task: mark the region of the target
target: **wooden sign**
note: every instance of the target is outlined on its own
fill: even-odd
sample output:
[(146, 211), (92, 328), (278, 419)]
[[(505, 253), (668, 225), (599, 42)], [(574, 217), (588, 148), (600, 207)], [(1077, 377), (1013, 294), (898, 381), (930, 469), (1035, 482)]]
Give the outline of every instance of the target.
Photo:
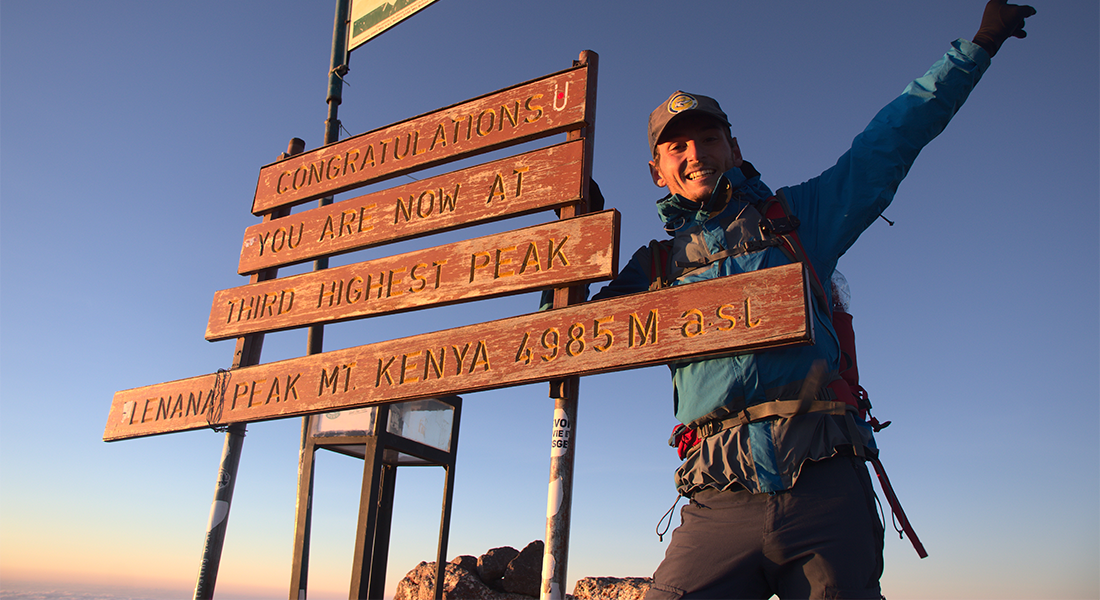
[(249, 333), (266, 332), (476, 300), (521, 292), (610, 279), (616, 275), (619, 222), (619, 212), (612, 210), (572, 218), (380, 259), (237, 287), (215, 293), (206, 332), (206, 340), (228, 339)]
[(284, 206), (291, 206), (434, 165), (532, 139), (584, 127), (588, 68), (581, 66), (515, 86), (376, 130), (339, 141), (261, 168), (252, 210), (256, 216)]
[(246, 229), (241, 249), (238, 273), (249, 274), (266, 268), (287, 265), (409, 238), (561, 206), (580, 199), (583, 163), (583, 142), (577, 141), (550, 147), (469, 168), (294, 214), (292, 218), (257, 224)]
[(376, 404), (483, 390), (715, 355), (736, 353), (813, 341), (807, 281), (801, 263), (759, 271), (399, 339), (118, 392), (114, 397), (103, 439), (109, 441), (242, 422), (267, 420)]

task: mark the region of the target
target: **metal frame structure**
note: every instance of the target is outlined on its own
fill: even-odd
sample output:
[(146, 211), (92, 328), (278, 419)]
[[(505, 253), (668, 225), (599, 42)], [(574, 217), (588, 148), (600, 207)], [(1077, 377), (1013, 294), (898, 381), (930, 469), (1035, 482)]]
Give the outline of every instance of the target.
[(453, 409), (448, 449), (444, 450), (389, 432), (390, 410), (402, 403), (378, 405), (371, 431), (351, 432), (336, 435), (320, 436), (309, 430), (309, 419), (303, 419), (303, 446), (300, 463), (290, 600), (305, 600), (307, 591), (312, 497), (316, 449), (324, 449), (364, 460), (362, 484), (349, 596), (353, 598), (384, 598), (397, 470), (399, 466), (440, 466), (446, 469), (438, 543), (435, 599), (441, 599), (445, 572), (459, 433), (462, 400), (458, 395), (435, 399)]

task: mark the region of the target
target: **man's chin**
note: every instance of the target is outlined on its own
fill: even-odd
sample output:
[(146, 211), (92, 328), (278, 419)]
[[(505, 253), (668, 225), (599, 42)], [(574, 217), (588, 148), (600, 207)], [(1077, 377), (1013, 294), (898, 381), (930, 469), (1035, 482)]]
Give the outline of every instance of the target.
[(700, 203), (709, 200), (715, 188), (714, 184), (707, 185), (697, 185), (693, 186), (689, 189), (685, 189), (681, 195), (693, 202)]

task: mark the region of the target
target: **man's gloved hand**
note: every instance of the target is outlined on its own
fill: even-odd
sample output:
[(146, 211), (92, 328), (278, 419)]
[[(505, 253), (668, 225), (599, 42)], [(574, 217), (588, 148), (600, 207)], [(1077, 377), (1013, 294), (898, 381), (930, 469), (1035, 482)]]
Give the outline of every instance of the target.
[(1032, 6), (1007, 4), (1005, 0), (990, 0), (985, 7), (980, 27), (972, 41), (986, 50), (991, 57), (995, 55), (1005, 40), (1009, 37), (1023, 38), (1027, 35), (1023, 28), (1026, 18), (1036, 14), (1036, 10)]

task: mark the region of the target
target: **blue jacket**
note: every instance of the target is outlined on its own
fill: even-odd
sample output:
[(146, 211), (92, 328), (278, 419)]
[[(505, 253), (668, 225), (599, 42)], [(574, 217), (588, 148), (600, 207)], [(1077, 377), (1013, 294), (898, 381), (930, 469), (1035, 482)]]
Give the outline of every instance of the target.
[[(909, 84), (902, 94), (879, 112), (834, 166), (809, 181), (782, 189), (801, 225), (797, 232), (816, 271), (826, 286), (839, 258), (891, 202), (896, 191), (921, 149), (940, 133), (961, 106), (990, 62), (986, 51), (966, 40), (957, 40), (950, 51), (923, 76)], [(702, 487), (725, 488), (736, 482), (753, 491), (775, 491), (790, 488), (804, 459), (822, 459), (834, 454), (837, 447), (853, 443), (848, 429), (832, 415), (808, 414), (739, 426), (710, 437), (686, 459), (677, 476), (680, 491), (688, 495)], [(814, 302), (816, 344), (671, 365), (676, 419), (689, 426), (760, 403), (794, 397), (815, 362), (837, 371), (840, 348), (829, 316)], [(714, 254), (734, 244), (724, 227), (747, 207), (773, 194), (751, 170), (733, 169), (724, 175), (733, 190), (732, 199), (718, 198), (721, 182), (711, 200), (699, 208), (672, 194), (656, 202), (659, 216), (680, 245), (693, 233)], [(792, 261), (776, 246), (727, 258), (676, 281), (680, 284), (787, 264)], [(642, 291), (651, 285), (650, 250), (642, 247), (614, 281), (599, 292), (595, 299)], [(861, 442), (874, 448), (869, 429)]]

